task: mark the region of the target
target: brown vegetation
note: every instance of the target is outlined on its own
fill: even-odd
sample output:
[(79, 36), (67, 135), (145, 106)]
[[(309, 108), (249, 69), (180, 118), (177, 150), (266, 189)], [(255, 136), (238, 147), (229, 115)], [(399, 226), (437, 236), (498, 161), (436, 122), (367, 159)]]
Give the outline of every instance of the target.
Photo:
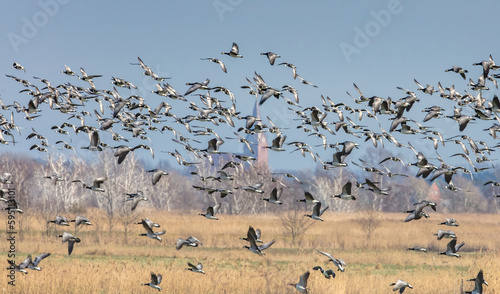
[[(498, 215), (456, 214), (448, 215), (430, 212), (431, 218), (405, 223), (401, 222), (407, 215), (402, 213), (384, 213), (376, 216), (381, 222), (369, 240), (357, 220), (367, 216), (361, 213), (343, 213), (327, 211), (324, 215), (325, 222), (315, 222), (292, 246), (291, 237), (281, 225), (278, 214), (238, 215), (220, 215), (220, 221), (212, 221), (196, 216), (197, 211), (150, 212), (145, 209), (138, 210), (137, 219), (147, 217), (161, 224), (162, 228), (167, 230), (162, 243), (137, 235), (143, 232), (142, 226), (131, 224), (128, 230), (128, 241), (124, 243), (124, 231), (118, 219), (113, 220), (113, 229), (109, 232), (107, 217), (103, 210), (89, 209), (86, 214), (95, 226), (82, 228), (76, 233), (83, 241), (76, 245), (72, 256), (66, 256), (67, 247), (51, 234), (45, 235), (45, 218), (39, 214), (32, 215), (30, 231), (25, 231), (23, 240), (17, 241), (17, 263), (29, 254), (36, 255), (47, 251), (53, 254), (41, 262), (42, 272), (30, 271), (28, 275), (17, 274), (15, 287), (7, 286), (4, 278), (1, 287), (12, 293), (155, 293), (154, 289), (143, 287), (140, 283), (149, 282), (149, 271), (163, 274), (163, 293), (295, 293), (286, 283), (295, 281), (304, 272), (317, 265), (333, 268), (315, 249), (329, 252), (347, 263), (346, 273), (337, 272), (337, 278), (328, 281), (318, 272), (312, 271), (309, 281), (310, 293), (390, 293), (389, 284), (401, 278), (413, 285), (415, 293), (459, 293), (461, 280), (475, 277), (480, 268), (484, 270), (488, 293), (494, 293), (499, 287), (500, 260), (498, 254), (500, 240), (497, 236), (500, 219)], [(461, 249), (462, 259), (436, 255), (445, 250), (447, 239), (437, 241), (432, 234), (444, 226), (436, 225), (447, 217), (454, 217), (462, 225), (454, 229), (460, 243), (462, 239), (467, 244)], [(261, 239), (266, 242), (276, 238), (276, 242), (262, 258), (241, 247), (246, 243), (238, 239), (246, 234), (249, 225), (262, 230)], [(204, 243), (202, 247), (175, 249), (175, 240), (192, 235)], [(203, 262), (206, 275), (197, 275), (184, 270), (188, 262)], [(426, 247), (429, 251), (424, 253), (405, 250), (416, 245)], [(463, 282), (467, 291), (473, 288), (473, 282)], [(56, 232), (62, 232), (65, 228), (57, 227)], [(73, 233), (74, 227), (65, 227)]]

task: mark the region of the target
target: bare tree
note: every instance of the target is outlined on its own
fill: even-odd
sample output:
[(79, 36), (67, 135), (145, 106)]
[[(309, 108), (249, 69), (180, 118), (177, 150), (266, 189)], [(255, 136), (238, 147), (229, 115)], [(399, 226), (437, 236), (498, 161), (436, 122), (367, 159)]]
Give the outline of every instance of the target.
[[(111, 234), (113, 226), (113, 221), (115, 217), (116, 205), (115, 195), (114, 191), (110, 191), (110, 187), (118, 187), (112, 184), (116, 184), (116, 179), (114, 179), (113, 183), (108, 182), (110, 181), (105, 181), (102, 186), (103, 186), (106, 192), (91, 192), (94, 196), (97, 203), (98, 208), (102, 209), (105, 211), (108, 222), (108, 230)], [(89, 174), (94, 178), (107, 176), (108, 180), (112, 174), (114, 174), (115, 165), (113, 156), (111, 151), (104, 151), (99, 157), (99, 163), (90, 169)]]
[(280, 214), (281, 223), (285, 233), (286, 234), (292, 237), (292, 246), (295, 246), (295, 241), (307, 231), (314, 223), (314, 221), (312, 221), (308, 218), (304, 217), (303, 211), (296, 205), (294, 208)]
[[(125, 193), (134, 193), (138, 191), (144, 192), (151, 182), (146, 179), (145, 171), (139, 163), (134, 153), (132, 152), (122, 164), (118, 165), (114, 157), (103, 155), (100, 159), (105, 168), (108, 179), (105, 183), (107, 183), (107, 198), (105, 203), (110, 207), (110, 216), (118, 212), (116, 215), (123, 226), (124, 230), (124, 241), (126, 245), (128, 241), (128, 226), (137, 219), (137, 210), (142, 210), (147, 204), (142, 201), (133, 211), (131, 201), (124, 201), (126, 197)], [(151, 196), (146, 193), (144, 196), (151, 198)]]
[(365, 234), (366, 239), (370, 240), (372, 236), (375, 231), (380, 225), (382, 222), (377, 212), (370, 208), (368, 208), (360, 212), (360, 216), (356, 219), (356, 223), (360, 226), (362, 230)]
[(274, 185), (271, 181), (267, 166), (263, 165), (258, 165), (254, 167), (249, 167), (243, 166), (239, 168), (235, 169), (235, 179), (233, 185), (235, 187), (250, 186), (263, 183), (263, 185), (260, 190), (265, 191), (261, 194), (251, 193), (242, 189), (235, 189), (232, 199), (234, 204), (233, 213), (244, 213), (255, 214), (263, 211), (266, 205), (260, 198), (265, 193), (270, 193)]
[[(77, 197), (80, 191), (81, 191), (79, 185), (74, 184), (70, 178), (66, 175), (79, 174), (85, 170), (86, 166), (82, 161), (75, 156), (71, 157), (69, 160), (61, 154), (54, 156), (50, 156), (47, 160), (43, 175), (40, 177), (44, 179), (44, 184), (53, 189), (55, 198), (57, 202), (56, 206), (58, 211), (68, 211), (80, 201), (81, 197)], [(61, 177), (62, 181), (57, 181), (45, 177), (55, 175)]]
[[(314, 175), (305, 180), (309, 182), (309, 186), (311, 187), (311, 191), (315, 196), (319, 200), (325, 205), (329, 205), (331, 211), (354, 211), (357, 202), (334, 199), (331, 195), (340, 194), (342, 187), (352, 176), (343, 168), (334, 168), (336, 169), (329, 170), (317, 169)], [(353, 193), (356, 193), (356, 187), (353, 185)]]
[(12, 175), (11, 184), (2, 184), (2, 189), (13, 189), (15, 192), (15, 198), (23, 210), (23, 214), (16, 214), (16, 228), (19, 233), (19, 237), (22, 241), (24, 237), (24, 232), (30, 229), (31, 220), (34, 216), (34, 211), (31, 209), (33, 200), (37, 196), (32, 193), (36, 191), (36, 186), (33, 185), (32, 180), (33, 182), (34, 171), (36, 167), (40, 166), (40, 164), (31, 160), (25, 156), (14, 156), (11, 154), (6, 154), (0, 157), (0, 165), (2, 169), (1, 173), (9, 173)]
[(137, 214), (138, 216), (137, 210), (133, 210), (131, 209), (131, 205), (126, 205), (131, 203), (125, 203), (121, 202), (124, 204), (118, 206), (119, 215), (119, 219), (122, 225), (124, 230), (123, 235), (124, 239), (123, 239), (125, 244), (128, 244), (128, 229), (130, 224), (137, 220)]
[(36, 167), (34, 173), (34, 177), (31, 182), (32, 187), (38, 191), (31, 195), (33, 195), (37, 201), (34, 201), (34, 206), (38, 212), (40, 212), (42, 217), (46, 224), (45, 231), (46, 235), (49, 236), (51, 227), (49, 221), (54, 218), (57, 213), (57, 200), (55, 192), (55, 188), (46, 181), (43, 177), (45, 174), (45, 167), (41, 165)]

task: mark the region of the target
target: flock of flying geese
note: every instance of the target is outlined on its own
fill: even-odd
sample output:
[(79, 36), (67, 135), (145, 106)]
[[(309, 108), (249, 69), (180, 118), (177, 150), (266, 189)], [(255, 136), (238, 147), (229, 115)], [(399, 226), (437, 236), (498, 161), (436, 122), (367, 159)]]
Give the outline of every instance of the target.
[[(188, 167), (208, 161), (213, 165), (213, 155), (227, 154), (230, 159), (214, 176), (197, 175), (204, 181), (229, 182), (233, 179), (228, 170), (247, 164), (253, 167), (256, 161), (254, 148), (256, 144), (247, 136), (263, 133), (275, 134), (272, 144), (264, 147), (276, 152), (297, 151), (304, 157), (308, 154), (326, 170), (348, 166), (347, 157), (364, 142), (372, 143), (375, 147), (390, 143), (402, 150), (413, 150), (417, 161), (407, 165), (399, 157), (388, 157), (379, 162), (379, 168), (362, 160), (352, 163), (363, 171), (389, 177), (408, 176), (391, 172), (383, 163), (394, 162), (417, 168), (416, 176), (433, 180), (443, 177), (447, 189), (458, 191), (462, 189), (453, 184), (452, 177), (458, 173), (470, 175), (495, 167), (489, 157), (500, 145), (491, 146), (465, 135), (458, 135), (447, 138), (432, 127), (422, 124), (437, 119), (449, 119), (455, 121), (459, 132), (463, 132), (471, 121), (478, 120), (492, 123), (484, 130), (495, 140), (500, 129), (500, 101), (496, 95), (490, 98), (482, 96), (492, 85), (497, 88), (497, 80), (500, 76), (491, 72), (500, 69), (489, 55), (489, 59), (473, 64), (483, 67), (477, 82), (470, 78), (465, 93), (460, 93), (454, 86), (444, 87), (438, 82), (438, 90), (428, 83), (425, 87), (416, 80), (416, 92), (397, 86), (404, 96), (398, 100), (376, 96), (367, 97), (354, 83), (357, 98), (346, 92), (360, 108), (351, 107), (346, 103), (336, 103), (329, 97), (321, 96), (321, 106), (301, 106), (297, 89), (290, 85), (271, 87), (258, 72), (242, 86), (261, 106), (265, 103), (285, 103), (301, 123), (295, 128), (320, 141), (314, 146), (334, 150), (330, 161), (324, 161), (307, 141), (286, 142), (285, 128), (277, 125), (267, 116), (268, 126), (261, 118), (250, 115), (242, 115), (237, 111), (235, 94), (227, 87), (210, 85), (210, 80), (188, 83), (189, 87), (182, 96), (166, 81), (170, 77), (160, 77), (139, 58), (137, 64), (145, 75), (157, 82), (155, 90), (150, 91), (163, 99), (156, 107), (149, 106), (157, 99), (134, 94), (127, 97), (120, 91), (133, 91), (139, 88), (125, 79), (112, 77), (113, 89), (98, 89), (93, 82), (103, 75), (88, 74), (82, 67), (79, 74), (66, 65), (63, 74), (75, 77), (75, 82), (54, 85), (44, 78), (34, 77), (41, 85), (13, 75), (6, 75), (24, 87), (20, 92), (32, 96), (27, 103), (14, 101), (7, 106), (0, 98), (1, 109), (5, 112), (11, 110), (10, 117), (0, 112), (0, 144), (16, 144), (15, 138), (22, 128), (14, 122), (14, 113), (23, 113), (26, 121), (37, 121), (41, 112), (60, 113), (64, 119), (63, 123), (50, 127), (53, 132), (64, 138), (50, 145), (46, 136), (32, 129), (26, 140), (37, 140), (29, 149), (41, 152), (62, 148), (75, 151), (71, 137), (82, 132), (89, 135), (89, 145), (80, 148), (96, 153), (112, 147), (118, 164), (122, 164), (130, 153), (140, 149), (148, 150), (154, 159), (153, 146), (143, 144), (130, 145), (129, 141), (151, 142), (148, 134), (155, 132), (170, 132), (173, 136), (172, 140), (197, 160), (189, 163), (177, 149), (167, 151), (182, 166)], [(361, 182), (351, 180), (344, 184), (340, 193), (330, 196), (342, 200), (356, 201), (352, 186), (387, 196), (391, 187), (382, 187), (368, 178)], [(430, 96), (438, 94), (425, 103), (434, 104), (439, 98), (454, 102), (453, 114), (445, 115), (445, 109), (437, 105), (427, 107), (422, 122), (408, 118), (413, 105), (421, 101), (417, 95), (418, 91)], [(423, 139), (432, 141), (440, 164), (434, 163), (410, 143), (406, 145), (397, 140), (395, 133), (406, 135), (422, 135)], [(265, 193), (262, 182), (231, 188), (192, 187), (197, 190), (220, 194), (221, 200), (237, 190), (260, 194)], [(289, 173), (271, 173), (271, 180), (278, 184), (263, 201), (273, 204), (282, 204), (283, 178), (289, 178), (302, 184), (301, 180)], [(447, 143), (460, 145), (462, 152), (451, 155), (463, 158), (469, 166), (453, 166), (445, 162), (436, 152)], [(248, 242), (247, 250), (260, 255), (276, 241), (264, 243), (260, 239), (260, 231), (250, 226), (243, 240)], [(222, 124), (237, 137), (224, 137), (228, 140), (237, 140), (248, 151), (244, 154), (232, 154), (222, 151), (225, 141), (214, 128), (222, 129)], [(296, 201), (313, 204), (312, 213), (305, 215), (314, 220), (324, 221), (321, 217), (328, 208), (306, 190), (303, 198)], [(436, 212), (436, 204), (425, 199), (414, 205), (404, 222), (430, 217), (423, 209), (429, 207)], [(465, 243), (457, 244), (456, 235), (451, 231), (438, 230), (437, 239), (451, 238), (443, 255), (461, 257), (457, 252)], [(159, 225), (146, 218), (136, 223), (142, 225), (146, 232), (140, 235), (160, 241), (165, 231), (154, 232)], [(32, 260), (30, 256), (19, 265), (12, 265), (20, 272), (27, 273), (26, 269), (39, 270), (38, 264), (51, 253), (45, 253)], [(79, 179), (73, 181), (94, 192), (104, 192), (103, 184), (108, 177), (95, 177), (90, 185)], [(72, 221), (58, 215), (51, 223), (63, 227), (74, 221), (76, 226), (92, 224), (85, 216), (78, 216)], [(140, 202), (148, 200), (139, 189), (136, 193), (128, 193), (123, 201), (130, 202), (132, 211), (136, 209)], [(277, 64), (292, 69), (292, 80), (307, 86), (318, 87), (300, 76), (295, 65), (284, 62)], [(184, 246), (196, 247), (203, 244), (192, 235), (185, 239), (179, 238), (175, 246), (178, 251)], [(72, 253), (74, 245), (82, 240), (67, 232), (57, 237), (68, 243), (68, 254)], [(307, 282), (310, 274), (308, 270), (300, 278), (299, 282), (291, 285), (301, 293), (308, 293)], [(6, 190), (2, 189), (0, 200), (8, 204), (4, 209), (23, 213), (18, 204), (11, 199), (4, 198)], [(199, 215), (214, 221), (222, 203), (216, 203)], [(142, 284), (161, 291), (162, 274), (151, 273), (151, 282)], [(481, 270), (475, 279), (475, 288), (470, 293), (482, 293), (483, 284), (487, 285)], [(346, 265), (344, 261), (318, 250), (343, 273)], [(160, 169), (148, 170), (152, 175), (152, 185), (156, 185), (167, 172)], [(380, 132), (359, 124), (364, 117), (373, 120), (379, 125)], [(211, 57), (200, 59), (218, 64), (225, 74), (229, 70), (221, 59)], [(445, 71), (457, 73), (465, 80), (468, 70), (455, 65)], [(243, 58), (234, 42), (230, 51), (221, 53), (233, 58)], [(205, 148), (193, 147), (194, 143), (203, 143), (189, 135), (210, 137)], [(312, 270), (318, 270), (328, 279), (336, 277), (333, 270), (315, 266)], [(181, 118), (173, 111), (184, 105), (194, 113)], [(394, 291), (413, 287), (401, 279), (392, 284)], [(264, 52), (271, 66), (282, 57), (272, 52)], [(187, 270), (204, 274), (203, 265), (188, 263)], [(45, 176), (55, 184), (65, 180), (58, 174)], [(381, 116), (387, 116), (390, 123), (388, 133), (382, 126)], [(10, 184), (10, 174), (6, 173), (0, 178), (1, 184)], [(440, 225), (458, 226), (458, 222), (449, 218)], [(339, 137), (353, 139), (333, 143), (329, 141)], [(215, 93), (228, 97), (228, 102), (211, 95)], [(12, 68), (26, 72), (22, 65), (14, 63)], [(490, 181), (483, 185), (500, 186), (500, 182)], [(104, 142), (109, 139), (119, 143), (116, 147)], [(423, 248), (415, 247), (408, 250), (427, 251)], [(274, 96), (279, 102), (266, 102)], [(337, 118), (328, 122), (328, 114)], [(88, 123), (93, 114), (96, 122)], [(76, 84), (77, 80), (83, 81), (83, 86)], [(201, 104), (194, 102), (197, 95)], [(357, 118), (357, 122), (347, 115)], [(94, 106), (93, 112), (87, 111)]]

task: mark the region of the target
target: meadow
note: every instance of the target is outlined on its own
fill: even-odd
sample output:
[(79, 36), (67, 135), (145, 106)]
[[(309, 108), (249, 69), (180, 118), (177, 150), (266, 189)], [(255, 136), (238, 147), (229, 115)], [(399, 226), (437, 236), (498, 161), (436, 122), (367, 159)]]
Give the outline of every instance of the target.
[[(15, 286), (7, 285), (5, 269), (1, 280), (3, 293), (157, 293), (154, 289), (140, 285), (150, 281), (150, 271), (163, 275), (162, 293), (299, 293), (286, 283), (297, 283), (300, 275), (310, 269), (311, 273), (308, 285), (309, 293), (393, 293), (389, 284), (400, 278), (411, 284), (415, 289), (407, 289), (404, 293), (461, 293), (461, 289), (471, 291), (475, 283), (465, 281), (474, 277), (481, 268), (489, 285), (485, 287), (485, 293), (497, 293), (500, 286), (500, 260), (498, 255), (500, 215), (472, 214), (447, 215), (430, 211), (430, 218), (403, 223), (406, 213), (382, 213), (374, 215), (371, 220), (380, 222), (369, 239), (362, 227), (368, 219), (368, 214), (362, 212), (352, 213), (325, 213), (323, 222), (317, 221), (292, 244), (291, 237), (284, 231), (279, 214), (235, 215), (219, 215), (219, 220), (204, 219), (195, 212), (173, 212), (157, 211), (145, 216), (160, 224), (167, 232), (162, 236), (163, 242), (139, 236), (144, 230), (141, 225), (130, 224), (126, 244), (121, 223), (115, 222), (110, 233), (103, 214), (98, 210), (89, 210), (85, 215), (96, 225), (80, 228), (76, 233), (73, 226), (52, 228), (47, 232), (45, 221), (39, 216), (32, 216), (30, 230), (25, 232), (16, 242), (17, 264), (29, 254), (36, 255), (47, 252), (52, 254), (40, 263), (41, 271), (31, 271), (26, 275), (16, 273)], [(275, 238), (276, 243), (261, 257), (242, 247), (248, 243), (238, 239), (245, 236), (249, 225), (262, 230), (262, 241), (268, 242)], [(437, 255), (445, 250), (449, 239), (437, 240), (433, 234), (439, 229), (454, 230), (460, 242), (465, 241), (465, 246), (460, 250), (461, 258)], [(315, 250), (326, 251), (348, 263), (345, 272), (336, 272), (336, 278), (328, 280), (312, 268), (317, 265), (336, 270), (330, 261)], [(81, 243), (76, 244), (71, 256), (67, 256), (67, 246), (53, 236), (66, 230), (81, 238)], [(200, 248), (184, 247), (180, 250), (175, 249), (176, 238), (186, 238), (192, 234), (204, 244)], [(205, 275), (185, 270), (188, 262), (203, 262)], [(437, 224), (452, 216), (459, 221), (460, 227), (446, 227)], [(427, 252), (407, 251), (413, 245), (428, 248)], [(8, 247), (3, 244), (0, 254), (6, 258)]]

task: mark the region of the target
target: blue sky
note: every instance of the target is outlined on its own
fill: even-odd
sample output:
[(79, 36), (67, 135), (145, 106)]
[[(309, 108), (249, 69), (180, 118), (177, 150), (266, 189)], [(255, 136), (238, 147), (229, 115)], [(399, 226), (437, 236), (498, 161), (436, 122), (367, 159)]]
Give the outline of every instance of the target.
[[(24, 88), (4, 75), (8, 74), (34, 81), (33, 76), (43, 77), (55, 84), (68, 82), (84, 85), (82, 81), (59, 73), (65, 64), (77, 71), (82, 66), (89, 74), (103, 74), (95, 81), (97, 88), (111, 88), (111, 76), (123, 78), (137, 84), (147, 104), (157, 105), (163, 98), (150, 93), (156, 83), (143, 75), (139, 67), (130, 65), (139, 56), (158, 74), (173, 77), (168, 82), (182, 94), (188, 87), (184, 84), (210, 78), (212, 85), (222, 85), (236, 92), (238, 112), (250, 114), (255, 100), (238, 87), (246, 84), (245, 77), (252, 78), (254, 71), (261, 74), (268, 84), (278, 88), (287, 83), (298, 89), (302, 107), (321, 105), (320, 95), (330, 96), (334, 101), (356, 106), (344, 91), (357, 94), (351, 83), (356, 83), (366, 96), (390, 97), (396, 100), (405, 96), (396, 85), (417, 92), (413, 79), (436, 86), (439, 80), (445, 87), (455, 84), (462, 94), (467, 87), (459, 75), (443, 71), (455, 64), (468, 69), (475, 82), (482, 69), (471, 64), (488, 58), (490, 53), (500, 62), (498, 30), (498, 14), (500, 3), (496, 1), (473, 2), (467, 1), (341, 1), (255, 1), (233, 0), (207, 1), (106, 1), (43, 0), (39, 1), (7, 1), (1, 10), (0, 42), (0, 94), (5, 103), (15, 100), (25, 105), (30, 97), (18, 92)], [(296, 124), (283, 102), (271, 98), (262, 109), (263, 116), (270, 115), (274, 122), (284, 127), (288, 123)], [(44, 112), (35, 122), (24, 122), (20, 113), (15, 121), (25, 127), (18, 141), (24, 141), (33, 125), (41, 133), (50, 133), (50, 126), (61, 122), (60, 118), (47, 117)], [(290, 164), (288, 152), (281, 154), (270, 152), (271, 165), (276, 169), (314, 168), (314, 162), (296, 155), (294, 165)], [(293, 80), (290, 68), (269, 65), (265, 57), (258, 54), (270, 50), (282, 56), (276, 61), (296, 64), (299, 75), (320, 87), (316, 89)], [(419, 111), (427, 106), (441, 105), (450, 116), (454, 105), (438, 97), (418, 93), (421, 107), (411, 112), (421, 120), (425, 114)], [(151, 138), (158, 158), (167, 158), (159, 150), (173, 150), (171, 141), (156, 136)], [(441, 119), (430, 123), (443, 131), (453, 130), (454, 135), (458, 128), (454, 121)], [(243, 59), (232, 59), (219, 53), (229, 51), (232, 42), (238, 43)], [(478, 132), (486, 126), (478, 123), (465, 132), (480, 140), (493, 140)], [(206, 57), (217, 57), (226, 63), (229, 72), (225, 75), (216, 64), (200, 60)], [(76, 147), (89, 144), (86, 133), (71, 137)], [(289, 141), (296, 139), (313, 140), (293, 129), (288, 129)], [(26, 66), (27, 73), (10, 68), (14, 61)], [(20, 142), (15, 150), (27, 151), (32, 142)], [(183, 113), (190, 113), (175, 101), (167, 101)], [(418, 149), (431, 150), (431, 143), (421, 141)], [(329, 138), (332, 143), (351, 139), (345, 136)], [(377, 130), (377, 125), (365, 119), (361, 123)], [(495, 89), (483, 94), (488, 99), (499, 91)], [(226, 151), (237, 143), (229, 142), (220, 148)], [(327, 120), (331, 122), (337, 120), (336, 114), (329, 114)], [(220, 132), (229, 137), (233, 130), (227, 129)], [(332, 153), (318, 150), (324, 159)], [(459, 147), (452, 146), (447, 152), (459, 152)], [(2, 146), (2, 150), (14, 150), (13, 146)], [(386, 116), (382, 125), (388, 129)], [(125, 97), (128, 91), (119, 89)], [(359, 150), (356, 158), (364, 155)], [(190, 100), (199, 101), (194, 95)], [(400, 134), (401, 142), (407, 142)]]

